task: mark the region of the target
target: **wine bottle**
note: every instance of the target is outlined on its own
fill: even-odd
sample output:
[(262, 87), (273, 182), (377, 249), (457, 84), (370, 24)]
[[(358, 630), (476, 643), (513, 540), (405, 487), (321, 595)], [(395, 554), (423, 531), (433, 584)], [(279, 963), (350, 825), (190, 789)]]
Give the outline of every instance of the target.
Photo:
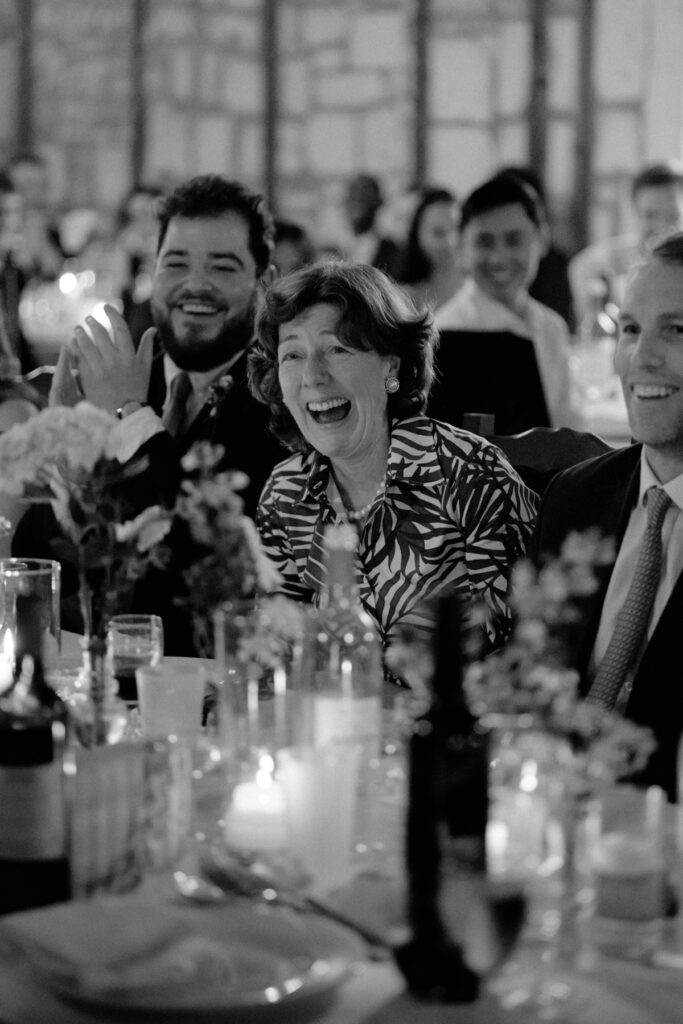
[(459, 603), (454, 596), (439, 601), (434, 646), (434, 666), (431, 703), (415, 721), (409, 748), (409, 783), (406, 831), (406, 856), (408, 883), (408, 914), (412, 935), (410, 941), (396, 951), (396, 959), (412, 992), (420, 997), (448, 1002), (468, 1002), (478, 998), (479, 976), (465, 962), (456, 930), (457, 917), (463, 915), (462, 892), (455, 890), (463, 872), (471, 874), (485, 872), (485, 835), (487, 812), (487, 771), (485, 733), (476, 730), (476, 723), (465, 703), (462, 687), (462, 652)]
[(373, 869), (376, 859), (384, 859), (385, 839), (383, 820), (377, 813), (377, 795), (382, 784), (382, 700), (383, 678), (381, 644), (373, 621), (362, 605), (356, 580), (357, 533), (351, 527), (329, 527), (324, 536), (325, 583), (318, 607), (307, 616), (298, 666), (294, 670), (293, 686), (299, 693), (290, 695), (300, 700), (297, 714), (300, 742), (305, 746), (327, 749), (333, 759), (344, 746), (341, 770), (348, 773), (353, 810), (353, 833), (348, 872)]
[(374, 623), (361, 604), (356, 579), (357, 534), (352, 528), (342, 525), (328, 528), (324, 537), (324, 552), (326, 577), (318, 608), (307, 618), (300, 662), (300, 684), (310, 695), (312, 741), (317, 745), (349, 739), (363, 747), (366, 758), (378, 756), (381, 742), (382, 666), (381, 646)]
[(13, 685), (0, 697), (0, 913), (8, 913), (69, 899), (70, 885), (67, 851), (67, 822), (64, 766), (66, 746), (67, 716), (64, 704), (44, 678), (42, 655), (42, 601), (36, 592), (27, 589), (16, 596), (15, 668)]

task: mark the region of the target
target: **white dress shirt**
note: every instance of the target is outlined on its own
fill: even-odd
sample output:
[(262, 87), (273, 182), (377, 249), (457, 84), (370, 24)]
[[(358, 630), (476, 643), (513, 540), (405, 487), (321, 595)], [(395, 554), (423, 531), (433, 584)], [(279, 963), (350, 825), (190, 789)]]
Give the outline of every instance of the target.
[(639, 494), (638, 501), (631, 514), (617, 557), (605, 598), (593, 652), (592, 665), (597, 666), (604, 655), (615, 627), (616, 619), (627, 595), (639, 555), (647, 520), (644, 498), (646, 491), (652, 486), (661, 486), (674, 502), (666, 512), (662, 528), (663, 566), (646, 635), (649, 640), (683, 568), (683, 473), (662, 486), (649, 465), (644, 447), (641, 456)]
[(532, 339), (551, 424), (555, 427), (565, 426), (586, 430), (586, 424), (578, 405), (574, 377), (571, 367), (571, 350), (568, 330), (565, 322), (557, 313), (530, 297), (526, 297), (522, 316), (483, 291), (470, 276), (452, 297), (435, 312), (435, 324), (438, 329), (459, 330), (506, 331)]
[[(147, 440), (164, 429), (160, 418), (150, 406), (145, 406), (123, 419), (120, 429), (121, 445), (120, 456), (121, 462), (130, 459)], [(220, 367), (202, 372), (191, 371), (189, 375), (192, 387), (192, 394), (188, 400), (187, 407), (186, 428), (194, 420), (206, 402), (208, 389), (226, 373), (243, 354), (243, 348)], [(163, 359), (166, 388), (164, 412), (170, 401), (171, 383), (174, 377), (181, 371), (165, 352)]]

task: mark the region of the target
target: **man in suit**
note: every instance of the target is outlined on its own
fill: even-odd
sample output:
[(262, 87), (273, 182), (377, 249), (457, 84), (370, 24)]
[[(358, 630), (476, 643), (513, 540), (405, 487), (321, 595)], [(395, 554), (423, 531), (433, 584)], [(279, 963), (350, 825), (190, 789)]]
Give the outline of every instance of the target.
[[(127, 457), (146, 455), (149, 465), (141, 482), (145, 500), (173, 501), (179, 483), (181, 458), (197, 440), (225, 446), (224, 466), (244, 471), (250, 483), (243, 493), (246, 514), (253, 515), (264, 483), (272, 469), (287, 453), (267, 430), (267, 409), (250, 395), (247, 383), (247, 350), (252, 339), (254, 311), (259, 290), (271, 273), (273, 222), (262, 197), (245, 186), (218, 175), (204, 175), (180, 185), (161, 203), (159, 242), (154, 270), (151, 301), (155, 327), (145, 332), (136, 351), (127, 324), (112, 305), (105, 308), (112, 332), (92, 317), (75, 329), (73, 343), (61, 353), (53, 384), (51, 403), (72, 405), (83, 397), (124, 420), (128, 444)], [(171, 579), (150, 591), (138, 590), (134, 610), (155, 611), (162, 595), (170, 602)], [(21, 522), (14, 545), (15, 554), (35, 554), (36, 522), (29, 533)], [(175, 627), (166, 631), (175, 653), (188, 653), (189, 640), (181, 640)]]
[(673, 800), (676, 796), (676, 757), (683, 727), (680, 642), (683, 613), (683, 231), (662, 240), (629, 277), (619, 316), (619, 334), (616, 363), (627, 407), (632, 435), (637, 443), (583, 463), (561, 474), (551, 483), (542, 500), (535, 540), (538, 557), (557, 552), (568, 532), (596, 527), (617, 541), (616, 561), (596, 593), (587, 600), (574, 658), (588, 699), (623, 712), (628, 718), (652, 728), (659, 745), (644, 775), (644, 781), (662, 785)]

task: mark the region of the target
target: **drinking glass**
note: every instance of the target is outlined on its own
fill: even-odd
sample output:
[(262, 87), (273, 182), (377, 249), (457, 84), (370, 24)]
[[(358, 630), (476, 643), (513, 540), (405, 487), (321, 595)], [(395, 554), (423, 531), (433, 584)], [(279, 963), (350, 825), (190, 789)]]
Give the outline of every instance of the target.
[(61, 648), (60, 615), (60, 595), (61, 567), (57, 561), (46, 559), (0, 558), (0, 690), (5, 682), (9, 682), (7, 675), (11, 676), (14, 665), (14, 642), (16, 630), (16, 599), (23, 586), (28, 585), (40, 596), (43, 608), (43, 655), (46, 667), (55, 664)]
[(129, 704), (136, 704), (138, 700), (137, 685), (135, 673), (138, 668), (158, 664), (163, 656), (164, 639), (162, 619), (158, 615), (148, 614), (126, 614), (111, 617), (108, 627), (108, 656), (110, 660), (112, 676), (117, 680), (119, 697)]
[(197, 659), (183, 658), (171, 663), (162, 660), (160, 664), (137, 667), (136, 675), (140, 723), (145, 736), (151, 738), (163, 738), (171, 734), (189, 739), (197, 737), (201, 728), (202, 704), (208, 681), (206, 669)]
[(591, 838), (589, 852), (595, 895), (595, 911), (593, 921), (593, 938), (598, 950), (603, 953), (638, 959), (649, 959), (659, 948), (663, 938), (666, 897), (665, 874), (665, 793), (658, 787), (641, 788), (628, 785), (619, 785), (604, 793), (599, 804), (599, 821)]

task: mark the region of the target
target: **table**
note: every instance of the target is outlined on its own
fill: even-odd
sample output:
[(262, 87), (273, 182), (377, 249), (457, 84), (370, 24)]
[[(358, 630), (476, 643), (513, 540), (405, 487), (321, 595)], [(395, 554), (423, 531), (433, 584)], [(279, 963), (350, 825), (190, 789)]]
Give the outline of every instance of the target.
[[(683, 1016), (683, 918), (668, 925), (666, 952), (656, 966), (602, 958), (591, 972), (573, 980), (582, 998), (581, 1024), (676, 1024)], [(376, 962), (368, 959), (352, 966), (348, 979), (337, 990), (334, 1002), (320, 1019), (322, 1024), (455, 1024), (533, 1024), (541, 1019), (526, 1008), (502, 1009), (493, 993), (486, 990), (476, 1004), (459, 1006), (421, 1003), (406, 993), (403, 978), (391, 960)], [(106, 1012), (92, 1013), (67, 1005), (41, 987), (28, 971), (0, 958), (0, 1024), (107, 1024), (143, 1024), (143, 1018)], [(163, 898), (158, 877), (144, 882), (140, 894), (149, 893), (154, 899)], [(513, 956), (523, 964), (534, 964), (534, 953), (521, 947)], [(279, 1017), (280, 1024), (301, 1024), (301, 1017)], [(384, 913), (391, 917), (396, 908), (388, 908), (384, 899)], [(186, 1016), (176, 1018), (184, 1024), (196, 1024)], [(367, 908), (371, 901), (365, 897), (362, 904)], [(230, 1015), (225, 1015), (225, 1024), (230, 1024)]]
[[(580, 1024), (674, 1024), (681, 1019), (683, 1000), (683, 920), (668, 924), (667, 951), (657, 966), (601, 958), (591, 972), (574, 980), (582, 1001)], [(492, 992), (485, 992), (476, 1004), (454, 1006), (419, 1002), (406, 993), (403, 979), (391, 960), (379, 962), (365, 961), (353, 966), (347, 980), (338, 988), (334, 1002), (320, 1019), (323, 1024), (452, 1024), (456, 1019), (459, 1024), (533, 1024), (540, 1019), (526, 1008), (502, 1010)], [(0, 1024), (38, 1024), (43, 1021), (58, 1024), (142, 1024), (141, 1016), (103, 1012), (90, 1013), (63, 1003), (40, 987), (28, 972), (0, 960)], [(139, 895), (142, 911), (147, 900), (162, 898), (159, 879), (144, 882)], [(535, 964), (535, 954), (521, 946), (512, 956), (523, 965)], [(296, 1015), (278, 1017), (279, 1024), (299, 1024), (304, 1019)], [(197, 1024), (183, 1015), (177, 1019), (184, 1024)], [(211, 912), (193, 907), (187, 913), (199, 914)], [(225, 1015), (225, 1024), (230, 1024), (230, 1015)], [(213, 1016), (209, 1024), (219, 1024)]]

